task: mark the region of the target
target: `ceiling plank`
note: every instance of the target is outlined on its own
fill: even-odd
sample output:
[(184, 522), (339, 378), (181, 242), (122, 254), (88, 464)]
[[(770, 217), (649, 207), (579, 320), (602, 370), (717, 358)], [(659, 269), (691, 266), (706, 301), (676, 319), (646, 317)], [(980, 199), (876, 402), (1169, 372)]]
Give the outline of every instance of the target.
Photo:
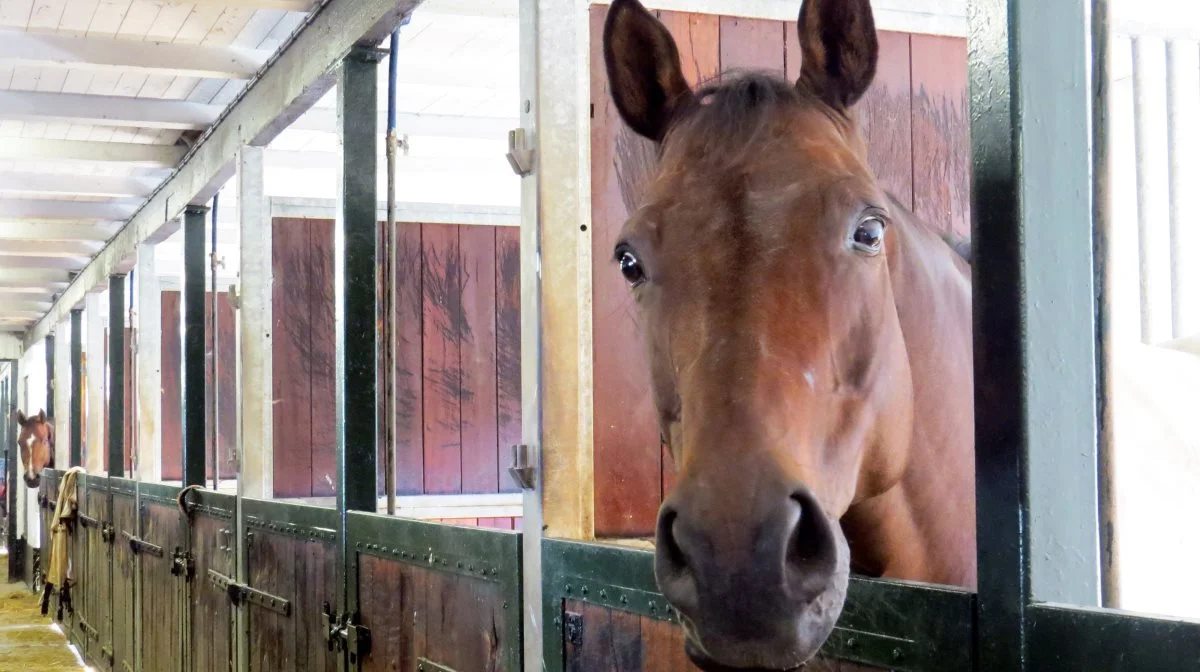
[(47, 270), (56, 269), (68, 271), (77, 271), (83, 268), (89, 261), (88, 257), (65, 257), (21, 255), (10, 255), (0, 252), (0, 266), (10, 269), (16, 269)]
[(0, 204), (0, 220), (40, 221), (68, 220), (81, 222), (86, 221), (117, 221), (127, 219), (136, 211), (138, 204), (122, 201), (79, 201), (36, 199), (1, 199)]
[(157, 166), (174, 166), (182, 159), (186, 151), (185, 147), (150, 144), (19, 138), (0, 138), (0, 159), (11, 160), (103, 162), (111, 162)]
[(22, 256), (29, 257), (63, 257), (67, 258), (82, 257), (90, 257), (104, 247), (102, 242), (73, 241), (21, 240), (7, 239), (0, 239), (0, 255)]
[(10, 221), (0, 221), (0, 239), (17, 240), (25, 239), (41, 241), (82, 241), (103, 242), (107, 241), (115, 230), (115, 226), (81, 224)]
[(314, 5), (314, 0), (166, 0), (165, 4), (228, 7), (238, 7), (256, 9), (279, 10), (308, 13)]
[(0, 266), (0, 288), (14, 290), (22, 288), (40, 287), (66, 283), (71, 279), (67, 271), (31, 268), (16, 268)]
[(11, 334), (0, 334), (0, 360), (7, 360), (20, 359), (24, 353), (24, 348), (20, 338)]
[(266, 145), (336, 84), (337, 66), (355, 44), (380, 44), (422, 0), (325, 0), (319, 11), (314, 13), (261, 73), (251, 80), (235, 105), (205, 134), (168, 180), (125, 223), (106, 247), (76, 276), (46, 316), (24, 334), (30, 344), (48, 334), (86, 294), (108, 278), (122, 264), (135, 255), (139, 244), (163, 231), (164, 224), (173, 221), (188, 203), (229, 175), (238, 148), (245, 145)]
[(130, 97), (24, 91), (0, 91), (0, 119), (45, 122), (62, 122), (109, 126), (175, 130), (203, 130), (216, 121), (221, 110), (220, 106), (185, 101)]
[(52, 306), (52, 301), (46, 300), (38, 301), (40, 300), (26, 298), (16, 299), (10, 299), (0, 298), (0, 314), (5, 314), (26, 311), (31, 311), (39, 313), (43, 313)]
[(231, 47), (100, 38), (34, 33), (6, 29), (0, 31), (0, 64), (5, 65), (42, 67), (49, 66), (87, 71), (113, 71), (154, 75), (166, 75), (237, 80), (250, 78), (269, 58), (269, 52)]
[(0, 192), (15, 192), (25, 194), (119, 197), (132, 196), (144, 197), (150, 194), (159, 181), (151, 178), (132, 176), (66, 175), (49, 173), (34, 173), (0, 172)]

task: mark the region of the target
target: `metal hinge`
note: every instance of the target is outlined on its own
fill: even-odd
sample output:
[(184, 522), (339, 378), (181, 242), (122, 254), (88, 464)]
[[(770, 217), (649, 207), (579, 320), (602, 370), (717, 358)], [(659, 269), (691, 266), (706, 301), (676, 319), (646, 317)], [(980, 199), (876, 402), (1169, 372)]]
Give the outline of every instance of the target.
[(162, 547), (145, 541), (137, 537), (126, 531), (122, 531), (122, 535), (126, 540), (131, 550), (135, 554), (142, 554), (151, 555), (155, 557), (164, 557), (164, 551)]
[(564, 634), (566, 639), (569, 644), (577, 649), (583, 645), (583, 619), (581, 613), (571, 612), (566, 612), (564, 622)]
[(237, 581), (233, 578), (209, 569), (208, 576), (210, 583), (226, 591), (233, 603), (239, 605), (245, 603), (253, 604), (285, 616), (290, 616), (290, 601), (286, 599), (264, 592)]
[(512, 446), (512, 464), (509, 468), (509, 473), (517, 484), (524, 489), (531, 490), (536, 487), (536, 473), (538, 461), (537, 447), (522, 444)]
[(509, 150), (506, 157), (512, 169), (518, 176), (525, 177), (532, 173), (534, 168), (535, 154), (533, 149), (527, 146), (525, 129), (517, 128), (508, 132)]
[(322, 614), (325, 623), (324, 638), (329, 651), (344, 651), (348, 654), (347, 662), (354, 671), (358, 669), (363, 658), (369, 653), (371, 646), (371, 637), (369, 628), (359, 623), (357, 617), (333, 612), (328, 602), (324, 602), (322, 610)]
[(192, 554), (190, 552), (177, 547), (172, 554), (172, 561), (171, 574), (178, 577), (181, 576), (190, 581), (194, 573), (194, 562)]

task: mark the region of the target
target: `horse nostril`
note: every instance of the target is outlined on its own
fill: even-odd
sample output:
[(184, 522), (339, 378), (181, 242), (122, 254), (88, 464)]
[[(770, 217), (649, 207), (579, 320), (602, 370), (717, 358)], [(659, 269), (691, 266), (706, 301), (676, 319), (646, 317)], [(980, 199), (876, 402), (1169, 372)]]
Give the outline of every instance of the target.
[(789, 584), (801, 599), (810, 599), (824, 591), (831, 576), (837, 569), (837, 552), (834, 532), (829, 518), (809, 493), (803, 491), (793, 495), (792, 500), (799, 510), (799, 515), (788, 540), (787, 557)]
[(658, 519), (657, 542), (657, 547), (660, 551), (659, 556), (660, 562), (664, 562), (671, 571), (675, 573), (681, 572), (687, 568), (687, 559), (675, 535), (675, 527), (679, 515), (671, 508), (665, 506)]

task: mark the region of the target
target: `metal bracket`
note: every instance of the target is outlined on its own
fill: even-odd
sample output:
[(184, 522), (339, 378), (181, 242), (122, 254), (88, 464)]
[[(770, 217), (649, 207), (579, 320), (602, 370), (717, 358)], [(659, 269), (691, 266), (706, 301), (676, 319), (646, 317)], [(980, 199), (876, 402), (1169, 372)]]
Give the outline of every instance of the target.
[(151, 555), (155, 557), (164, 557), (164, 551), (162, 547), (145, 541), (137, 537), (126, 531), (122, 531), (122, 535), (128, 543), (131, 550), (134, 554), (142, 554)]
[(233, 552), (234, 549), (231, 543), (232, 535), (232, 531), (227, 528), (222, 528), (218, 530), (217, 550), (228, 552)]
[(285, 616), (290, 616), (290, 601), (286, 599), (264, 592), (237, 581), (233, 578), (209, 569), (208, 574), (208, 580), (214, 585), (226, 591), (233, 603), (239, 605), (247, 603), (262, 607)]
[(363, 658), (371, 651), (371, 636), (369, 628), (357, 622), (357, 617), (334, 612), (328, 602), (324, 602), (322, 608), (322, 615), (326, 626), (323, 633), (328, 651), (345, 651), (348, 655), (348, 663), (357, 670)]
[(533, 172), (535, 161), (535, 151), (526, 145), (526, 135), (524, 127), (509, 131), (508, 137), (509, 147), (506, 157), (512, 169), (518, 176), (525, 177)]
[(78, 514), (77, 518), (81, 526), (85, 528), (93, 528), (100, 527), (101, 523), (98, 519), (82, 514)]
[(178, 577), (181, 576), (186, 580), (190, 580), (194, 573), (194, 560), (190, 552), (177, 547), (172, 554), (172, 561), (171, 574)]
[(455, 670), (447, 666), (436, 663), (425, 658), (422, 657), (417, 659), (416, 668), (415, 668), (417, 672), (456, 672)]
[(538, 449), (534, 446), (521, 444), (512, 446), (512, 464), (509, 468), (509, 472), (512, 477), (523, 489), (530, 490), (534, 489), (536, 485), (536, 473), (538, 461)]

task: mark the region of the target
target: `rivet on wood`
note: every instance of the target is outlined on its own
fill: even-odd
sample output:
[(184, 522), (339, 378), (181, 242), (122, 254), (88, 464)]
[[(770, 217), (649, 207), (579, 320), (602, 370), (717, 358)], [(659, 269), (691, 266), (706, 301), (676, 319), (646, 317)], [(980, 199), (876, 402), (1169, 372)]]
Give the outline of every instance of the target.
[(849, 637), (846, 641), (846, 647), (849, 649), (853, 649), (857, 648), (857, 641), (855, 637)]
[(900, 661), (903, 657), (903, 652), (898, 648), (894, 648), (892, 651), (892, 659), (895, 661)]

